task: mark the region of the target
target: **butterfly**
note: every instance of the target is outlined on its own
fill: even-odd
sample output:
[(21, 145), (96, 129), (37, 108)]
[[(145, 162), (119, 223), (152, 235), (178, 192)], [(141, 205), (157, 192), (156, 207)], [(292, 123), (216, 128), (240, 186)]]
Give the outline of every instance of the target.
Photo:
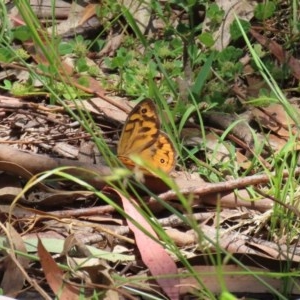
[(161, 125), (156, 106), (153, 101), (149, 99), (145, 99), (135, 106), (129, 114), (123, 128), (121, 136), (118, 144), (117, 155), (120, 161), (127, 167), (132, 169), (135, 165), (130, 157), (133, 155), (139, 156), (142, 160), (154, 168), (156, 168), (168, 173), (173, 169), (176, 163), (176, 151), (172, 142), (166, 133), (161, 131)]

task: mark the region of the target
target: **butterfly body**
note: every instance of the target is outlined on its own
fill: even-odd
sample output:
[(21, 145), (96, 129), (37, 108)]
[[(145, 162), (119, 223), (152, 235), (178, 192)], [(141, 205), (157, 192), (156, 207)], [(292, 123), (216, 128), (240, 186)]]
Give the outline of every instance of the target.
[(160, 121), (156, 107), (152, 100), (148, 99), (145, 99), (134, 107), (128, 116), (122, 131), (117, 152), (118, 157), (127, 167), (132, 168), (134, 167), (134, 163), (130, 158), (130, 156), (134, 155), (138, 156), (154, 168), (160, 169), (168, 173), (173, 169), (176, 161), (176, 151), (168, 135), (160, 130)]

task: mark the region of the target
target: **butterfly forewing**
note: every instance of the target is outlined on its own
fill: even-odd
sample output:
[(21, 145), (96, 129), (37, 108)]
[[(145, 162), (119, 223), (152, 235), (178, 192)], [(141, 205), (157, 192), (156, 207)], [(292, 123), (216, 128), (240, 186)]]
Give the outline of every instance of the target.
[(159, 134), (160, 124), (155, 105), (150, 99), (146, 99), (141, 102), (136, 106), (133, 109), (130, 113), (125, 123), (121, 136), (118, 147), (118, 156), (128, 156), (131, 154), (138, 154), (146, 148), (150, 147), (156, 140)]
[(125, 165), (131, 168), (135, 165), (130, 158), (131, 155), (137, 155), (139, 156), (152, 167), (160, 169), (168, 173), (172, 170), (176, 162), (176, 152), (172, 143), (168, 136), (163, 132), (160, 131), (160, 122), (155, 104), (149, 98), (141, 102), (136, 106), (133, 109), (130, 113), (125, 123), (118, 146), (118, 157)]

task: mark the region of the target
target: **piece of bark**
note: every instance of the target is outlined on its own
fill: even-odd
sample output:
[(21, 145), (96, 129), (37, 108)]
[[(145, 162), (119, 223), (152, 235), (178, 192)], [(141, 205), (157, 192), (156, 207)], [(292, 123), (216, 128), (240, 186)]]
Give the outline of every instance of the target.
[[(39, 155), (21, 151), (5, 145), (0, 145), (0, 161), (10, 162), (18, 165), (22, 167), (34, 175), (42, 172), (65, 166), (76, 167), (63, 172), (69, 173), (74, 176), (77, 176), (84, 180), (95, 187), (100, 189), (104, 187), (105, 185), (103, 178), (105, 176), (111, 175), (111, 169), (106, 166), (89, 164), (67, 159), (54, 158), (44, 155)], [(4, 170), (2, 166), (2, 170), (9, 172), (12, 170), (8, 169)], [(92, 172), (96, 173), (93, 175), (90, 173)], [(21, 176), (23, 174), (16, 174)], [(76, 168), (80, 168), (80, 170)], [(85, 171), (85, 169), (89, 171)]]

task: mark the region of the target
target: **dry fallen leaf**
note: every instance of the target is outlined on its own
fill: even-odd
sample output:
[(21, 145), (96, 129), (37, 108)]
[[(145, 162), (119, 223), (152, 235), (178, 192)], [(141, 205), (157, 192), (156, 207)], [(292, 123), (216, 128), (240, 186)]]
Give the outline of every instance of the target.
[[(179, 299), (179, 280), (177, 277), (177, 266), (173, 260), (162, 246), (147, 235), (132, 223), (131, 221), (127, 220), (128, 225), (133, 232), (135, 236), (136, 243), (141, 255), (143, 261), (150, 271), (153, 277), (159, 276), (156, 280), (160, 286), (168, 296), (171, 300)], [(123, 207), (125, 212), (139, 224), (144, 228), (144, 230), (155, 238), (159, 239), (158, 238), (156, 233), (145, 219), (137, 210), (132, 203), (136, 202), (132, 199), (129, 200), (120, 194), (119, 195), (122, 201)]]
[[(237, 0), (217, 0), (216, 3), (220, 9), (223, 9), (224, 15), (223, 24), (219, 28), (213, 35), (214, 37), (215, 43), (213, 47), (217, 50), (220, 51), (227, 47), (231, 39), (230, 31), (229, 29), (231, 25), (235, 19), (237, 17), (244, 20), (249, 20), (253, 17), (254, 13), (254, 8), (257, 1)], [(207, 18), (204, 23), (205, 30), (211, 30), (208, 26), (210, 20)]]
[[(6, 295), (17, 295), (21, 290), (23, 286), (24, 282), (24, 276), (22, 272), (18, 267), (14, 261), (11, 256), (12, 254), (8, 253), (2, 262), (2, 267), (4, 270), (4, 274), (1, 274), (3, 277), (1, 281), (1, 287)], [(25, 245), (19, 233), (7, 222), (7, 227), (10, 234), (10, 238), (14, 245), (14, 249), (13, 249), (25, 254), (27, 253)], [(19, 255), (17, 259), (21, 266), (25, 269), (29, 266), (29, 260), (25, 256)]]
[(64, 274), (62, 270), (58, 266), (55, 261), (50, 254), (44, 247), (41, 240), (38, 238), (38, 254), (42, 267), (44, 273), (47, 281), (53, 292), (58, 296), (60, 300), (72, 300), (79, 299), (79, 291), (73, 287), (68, 283), (64, 279)]
[[(200, 266), (194, 265), (193, 270), (198, 273), (203, 284), (210, 292), (219, 295), (222, 291), (225, 285), (227, 290), (233, 293), (250, 293), (269, 293), (270, 291), (268, 285), (273, 287), (274, 289), (279, 290), (282, 288), (282, 278), (276, 278), (265, 275), (268, 271), (264, 268), (247, 267), (248, 272), (242, 267), (234, 265), (222, 265), (222, 275), (219, 267), (211, 266)], [(180, 294), (192, 293), (199, 290), (199, 283), (195, 278), (189, 277), (182, 277), (181, 284)], [(299, 295), (300, 292), (299, 287), (299, 280), (293, 286), (291, 293), (295, 293)], [(253, 274), (259, 274), (259, 277), (253, 276)], [(185, 268), (181, 272), (182, 273), (186, 272)], [(220, 282), (220, 275), (222, 279)]]

